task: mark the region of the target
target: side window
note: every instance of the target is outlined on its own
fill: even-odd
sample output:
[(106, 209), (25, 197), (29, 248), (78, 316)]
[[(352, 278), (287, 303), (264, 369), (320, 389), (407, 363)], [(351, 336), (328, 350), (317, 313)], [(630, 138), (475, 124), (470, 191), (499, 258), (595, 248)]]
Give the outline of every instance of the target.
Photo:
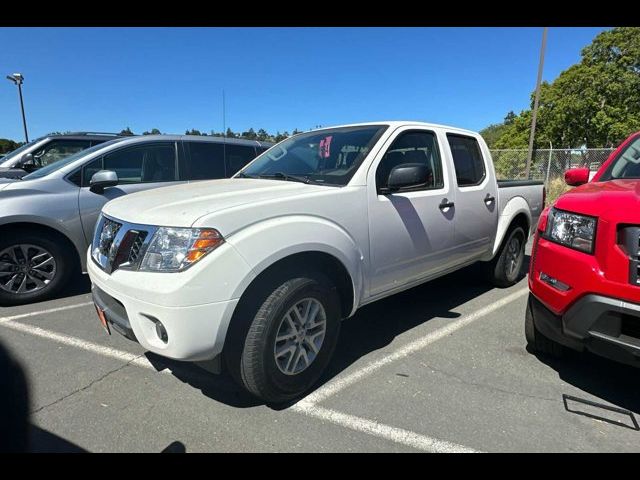
[(93, 175), (97, 172), (103, 169), (102, 164), (103, 166), (103, 158), (101, 157), (94, 160), (83, 166), (82, 171), (82, 186), (87, 187), (90, 185), (90, 181)]
[[(102, 169), (115, 171), (121, 184), (132, 183), (167, 182), (176, 180), (176, 169), (175, 146), (172, 142), (127, 148), (105, 155), (102, 161)], [(91, 176), (99, 165), (97, 160), (85, 166), (84, 185), (88, 185)]]
[(185, 145), (189, 152), (187, 160), (181, 169), (182, 175), (184, 180), (200, 180), (225, 178), (224, 147), (222, 143), (187, 141)]
[(87, 148), (90, 146), (90, 141), (86, 140), (53, 140), (36, 151), (33, 152), (34, 160), (37, 167), (43, 167), (56, 162)]
[(226, 150), (226, 167), (227, 176), (230, 177), (256, 157), (254, 146), (230, 145), (228, 144), (225, 146)]
[(394, 167), (404, 164), (421, 163), (427, 166), (428, 175), (426, 184), (411, 190), (441, 189), (444, 185), (441, 160), (435, 135), (431, 132), (425, 131), (408, 131), (402, 133), (396, 138), (383, 157), (376, 171), (376, 184), (378, 189), (387, 187), (389, 175)]
[(478, 142), (475, 138), (448, 133), (447, 137), (452, 154), (455, 167), (457, 182), (458, 186), (471, 186), (480, 184), (485, 179), (485, 166)]

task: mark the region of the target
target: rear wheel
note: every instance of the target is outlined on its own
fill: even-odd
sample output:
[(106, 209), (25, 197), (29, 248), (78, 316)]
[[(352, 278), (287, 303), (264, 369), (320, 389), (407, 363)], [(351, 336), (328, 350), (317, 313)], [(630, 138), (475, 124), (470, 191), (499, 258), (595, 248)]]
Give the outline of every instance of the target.
[(340, 306), (338, 293), (327, 278), (317, 272), (300, 275), (272, 286), (267, 297), (252, 315), (252, 319), (245, 336), (236, 340), (236, 345), (231, 345), (227, 360), (237, 365), (229, 365), (229, 369), (240, 384), (251, 393), (267, 402), (283, 402), (298, 397), (310, 388), (319, 378), (329, 362), (336, 346), (340, 327)]
[(513, 226), (507, 233), (500, 249), (493, 260), (487, 264), (489, 277), (493, 284), (500, 287), (508, 287), (513, 285), (519, 281), (524, 259), (524, 251), (526, 240), (525, 232), (521, 226)]
[(560, 358), (563, 353), (563, 346), (543, 335), (536, 327), (533, 318), (531, 303), (531, 297), (529, 297), (525, 318), (525, 337), (530, 348), (535, 352), (554, 358)]
[(73, 268), (73, 258), (65, 248), (54, 240), (29, 232), (18, 232), (6, 235), (0, 241), (0, 305), (9, 306), (39, 301), (49, 298), (60, 290), (68, 280)]

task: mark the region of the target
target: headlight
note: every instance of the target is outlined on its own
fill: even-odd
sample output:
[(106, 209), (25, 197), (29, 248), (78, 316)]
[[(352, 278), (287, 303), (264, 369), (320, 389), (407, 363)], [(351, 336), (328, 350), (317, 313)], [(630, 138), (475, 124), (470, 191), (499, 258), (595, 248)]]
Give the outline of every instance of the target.
[(593, 217), (567, 212), (553, 208), (550, 209), (545, 232), (544, 237), (549, 240), (587, 253), (593, 253), (597, 219)]
[(147, 271), (175, 272), (184, 270), (201, 259), (224, 242), (222, 235), (216, 229), (202, 228), (182, 228), (160, 227), (154, 235), (140, 265), (140, 270)]

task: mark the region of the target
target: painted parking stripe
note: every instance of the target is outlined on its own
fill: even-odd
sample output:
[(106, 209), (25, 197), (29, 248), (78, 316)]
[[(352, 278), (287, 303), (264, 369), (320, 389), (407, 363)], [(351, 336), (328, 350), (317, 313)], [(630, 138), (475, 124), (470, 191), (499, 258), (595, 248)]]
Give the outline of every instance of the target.
[[(139, 367), (150, 369), (156, 371), (155, 367), (141, 354), (135, 354), (108, 347), (84, 340), (74, 337), (43, 329), (39, 327), (10, 320), (6, 320), (0, 325), (3, 327), (56, 342), (62, 344), (84, 350), (127, 363), (130, 363)], [(160, 371), (164, 373), (170, 373), (167, 369)]]
[(524, 287), (487, 306), (448, 325), (436, 330), (373, 362), (345, 376), (327, 383), (309, 395), (305, 399), (314, 404), (319, 403), (355, 383), (370, 375), (381, 368), (393, 362), (404, 358), (449, 335), (463, 327), (491, 313), (520, 298), (528, 293), (528, 288)]
[[(418, 449), (431, 452), (475, 452), (470, 448), (440, 440), (413, 432), (383, 424), (374, 421), (324, 408), (304, 399), (288, 409), (301, 414), (333, 423), (340, 426)], [(54, 332), (32, 325), (17, 322), (8, 317), (0, 324), (3, 328), (7, 328), (42, 338), (131, 364), (143, 368), (150, 369), (157, 372), (156, 368), (144, 357), (127, 352), (104, 346), (74, 337)], [(167, 369), (163, 369), (159, 373), (172, 373)]]
[(15, 315), (6, 317), (0, 317), (0, 324), (6, 322), (47, 314), (52, 313), (69, 310), (75, 309), (91, 305), (93, 305), (93, 302), (85, 302), (81, 303), (75, 304), (43, 310)]
[(291, 409), (300, 413), (357, 431), (388, 440), (424, 451), (436, 453), (479, 453), (479, 451), (468, 447), (422, 435), (411, 431), (383, 424), (367, 419), (325, 408), (304, 400), (294, 405)]

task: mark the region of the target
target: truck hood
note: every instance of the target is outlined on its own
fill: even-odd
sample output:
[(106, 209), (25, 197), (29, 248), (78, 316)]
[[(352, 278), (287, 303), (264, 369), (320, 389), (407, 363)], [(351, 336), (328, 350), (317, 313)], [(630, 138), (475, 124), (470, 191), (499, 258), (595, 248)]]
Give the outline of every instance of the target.
[(276, 180), (258, 179), (243, 179), (237, 178), (196, 182), (154, 189), (127, 195), (108, 202), (103, 209), (104, 213), (117, 219), (133, 223), (182, 227), (191, 227), (198, 218), (242, 205), (255, 204), (321, 191), (325, 191), (330, 187)]
[(614, 209), (617, 217), (622, 210), (640, 219), (640, 180), (635, 179), (613, 180), (602, 182), (591, 182), (571, 190), (560, 196), (554, 206), (560, 209), (598, 217), (607, 215), (608, 211)]

